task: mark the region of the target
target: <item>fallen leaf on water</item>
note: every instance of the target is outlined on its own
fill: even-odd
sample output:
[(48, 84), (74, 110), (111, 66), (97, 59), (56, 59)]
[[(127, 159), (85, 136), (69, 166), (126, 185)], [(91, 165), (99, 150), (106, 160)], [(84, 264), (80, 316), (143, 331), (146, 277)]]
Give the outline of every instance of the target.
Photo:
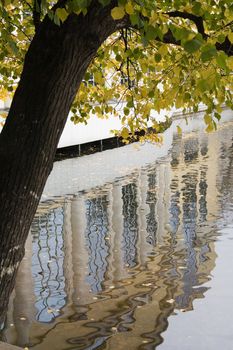
[(47, 309), (47, 313), (49, 313), (49, 314), (54, 312), (56, 310), (54, 310), (50, 308)]
[(168, 300), (167, 301), (167, 302), (172, 304), (173, 303), (176, 301), (174, 299), (170, 299)]
[(146, 286), (146, 287), (154, 285), (151, 283), (142, 283), (142, 286)]

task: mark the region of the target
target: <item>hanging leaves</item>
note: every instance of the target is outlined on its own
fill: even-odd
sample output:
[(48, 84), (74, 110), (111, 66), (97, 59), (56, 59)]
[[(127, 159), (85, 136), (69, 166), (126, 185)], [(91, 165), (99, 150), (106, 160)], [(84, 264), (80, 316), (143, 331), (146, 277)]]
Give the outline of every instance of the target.
[[(221, 115), (221, 106), (224, 102), (229, 108), (233, 108), (232, 96), (233, 84), (232, 80), (233, 60), (233, 7), (231, 2), (215, 0), (207, 1), (160, 0), (156, 1), (148, 0), (118, 0), (118, 2), (110, 0), (98, 0), (101, 7), (108, 7), (109, 20), (116, 21), (117, 25), (122, 22), (126, 23), (126, 27), (117, 31), (103, 44), (84, 78), (71, 110), (73, 123), (87, 123), (92, 114), (104, 119), (111, 115), (121, 119), (122, 135), (125, 139), (139, 131), (153, 125), (158, 133), (160, 126), (155, 124), (155, 114), (168, 111), (175, 107), (185, 111), (198, 111), (199, 104), (203, 103), (206, 107), (205, 123), (208, 131), (214, 130)], [(35, 33), (35, 27), (33, 21), (33, 1), (5, 0), (0, 2), (0, 77), (0, 92), (11, 94), (14, 90), (22, 70), (25, 54)], [(90, 0), (66, 0), (56, 7), (54, 1), (43, 0), (36, 8), (42, 22), (46, 16), (56, 25), (62, 28), (72, 15), (80, 19), (87, 15), (94, 3)], [(182, 133), (178, 126), (177, 132)]]

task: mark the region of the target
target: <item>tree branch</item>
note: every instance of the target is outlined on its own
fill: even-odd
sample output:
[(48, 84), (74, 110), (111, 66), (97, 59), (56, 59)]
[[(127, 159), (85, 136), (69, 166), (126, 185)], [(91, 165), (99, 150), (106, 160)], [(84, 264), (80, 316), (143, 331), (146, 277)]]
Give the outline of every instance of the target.
[(233, 56), (233, 46), (232, 44), (227, 37), (226, 37), (224, 42), (222, 43), (218, 43), (218, 41), (215, 45), (217, 50), (221, 50), (225, 52), (227, 56)]
[(33, 21), (35, 29), (35, 32), (37, 32), (41, 23), (41, 0), (34, 0), (33, 7)]
[(188, 19), (195, 23), (197, 29), (200, 34), (202, 34), (203, 38), (205, 38), (207, 37), (207, 33), (206, 35), (203, 22), (203, 18), (199, 16), (197, 16), (187, 12), (177, 11), (173, 11), (166, 13), (169, 17), (178, 18), (178, 17), (184, 19)]
[(33, 8), (30, 3), (29, 3), (25, 0), (21, 0), (21, 2), (26, 4), (30, 9), (31, 10), (33, 11)]

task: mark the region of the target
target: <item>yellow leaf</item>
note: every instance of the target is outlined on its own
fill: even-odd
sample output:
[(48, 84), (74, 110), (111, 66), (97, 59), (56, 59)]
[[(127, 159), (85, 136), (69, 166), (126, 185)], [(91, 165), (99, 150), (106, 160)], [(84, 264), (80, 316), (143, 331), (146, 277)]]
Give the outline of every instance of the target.
[(206, 133), (207, 131), (208, 133), (213, 131), (214, 130), (214, 126), (212, 122), (211, 124), (208, 124), (207, 128), (205, 129)]
[(148, 94), (147, 88), (146, 87), (142, 87), (141, 90), (141, 94), (143, 98), (146, 98)]
[(77, 15), (79, 15), (82, 11), (82, 9), (79, 9), (73, 12)]
[(227, 59), (227, 65), (229, 68), (229, 69), (233, 70), (233, 56), (229, 57)]
[(131, 2), (127, 2), (125, 6), (125, 12), (130, 15), (132, 15), (134, 13), (134, 9), (132, 3)]
[(125, 11), (123, 7), (114, 7), (111, 11), (111, 15), (114, 20), (118, 20), (123, 18), (125, 15)]
[(228, 34), (228, 38), (232, 44), (233, 42), (233, 32), (232, 32)]
[(152, 10), (151, 13), (150, 19), (149, 20), (149, 24), (154, 25), (156, 24), (158, 19), (158, 15), (156, 11)]
[(180, 136), (182, 134), (182, 130), (180, 126), (177, 125), (177, 132)]
[(162, 56), (166, 55), (168, 51), (167, 45), (161, 45), (158, 51), (161, 55)]
[(224, 13), (225, 19), (226, 17), (227, 22), (231, 22), (233, 19), (233, 15), (232, 11), (228, 8), (227, 8)]
[(143, 7), (142, 12), (142, 14), (145, 18), (146, 17), (148, 16), (147, 9)]
[(187, 12), (192, 12), (192, 5), (191, 4), (187, 4), (184, 6), (184, 10)]
[(211, 124), (212, 120), (212, 116), (208, 114), (207, 113), (204, 117), (205, 124), (207, 124), (207, 125)]
[(69, 14), (68, 13), (64, 8), (59, 8), (56, 10), (56, 14), (61, 21), (64, 22), (67, 18)]
[(181, 67), (175, 66), (173, 70), (175, 76), (178, 77), (179, 77), (181, 69)]
[(96, 72), (94, 75), (95, 82), (99, 84), (102, 84), (103, 82), (103, 77), (101, 72)]
[(123, 128), (121, 132), (121, 136), (125, 139), (129, 137), (129, 132), (127, 128), (125, 128), (127, 127)]
[(219, 113), (222, 113), (222, 109), (221, 105), (217, 105), (216, 107), (216, 111)]
[(26, 38), (24, 33), (20, 31), (19, 31), (17, 35), (18, 40), (21, 40), (19, 41), (24, 40), (26, 39), (24, 38)]

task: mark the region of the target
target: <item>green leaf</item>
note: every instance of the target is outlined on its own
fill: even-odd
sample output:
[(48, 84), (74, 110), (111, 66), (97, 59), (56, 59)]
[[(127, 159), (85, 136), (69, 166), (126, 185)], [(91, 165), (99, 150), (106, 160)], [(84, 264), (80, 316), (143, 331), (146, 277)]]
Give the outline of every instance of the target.
[(134, 104), (132, 98), (131, 100), (127, 102), (127, 107), (130, 108), (134, 107)]
[(218, 113), (216, 112), (215, 111), (214, 116), (219, 122), (221, 118), (221, 115)]
[(203, 62), (206, 62), (210, 60), (215, 56), (217, 55), (217, 50), (215, 46), (210, 44), (206, 44), (208, 45), (203, 46), (201, 50), (202, 51), (201, 56), (201, 58)]
[(129, 108), (125, 107), (124, 108), (124, 115), (128, 116), (130, 112)]
[(140, 24), (140, 18), (138, 13), (133, 13), (135, 14), (130, 15), (130, 20), (132, 25), (135, 26), (135, 25), (139, 26)]
[(148, 25), (145, 35), (146, 39), (149, 41), (155, 39), (157, 36), (157, 30), (154, 26), (150, 25)]
[(13, 53), (16, 55), (18, 54), (18, 48), (15, 42), (11, 40), (9, 40), (9, 45)]
[(202, 41), (197, 38), (194, 38), (194, 39), (186, 41), (183, 46), (186, 52), (191, 53), (191, 54), (195, 52), (200, 49), (200, 48), (202, 45)]
[(195, 1), (193, 6), (192, 8), (192, 12), (196, 15), (200, 15), (202, 10), (202, 4), (199, 2)]
[(154, 58), (155, 62), (159, 63), (161, 61), (162, 57), (159, 53), (156, 53), (154, 56)]
[(216, 61), (219, 67), (225, 70), (229, 69), (227, 67), (227, 63), (226, 61), (227, 57), (225, 53), (223, 52), (219, 52), (216, 58)]
[(185, 28), (175, 27), (177, 26), (171, 25), (170, 27), (171, 29), (173, 34), (177, 40), (184, 40), (188, 39), (189, 36), (191, 32)]
[(149, 98), (153, 98), (155, 95), (155, 94), (154, 90), (150, 90), (152, 91), (149, 91), (148, 96)]
[(184, 97), (184, 101), (186, 102), (190, 100), (191, 100), (191, 94), (189, 92), (185, 92)]
[(219, 34), (217, 38), (217, 40), (219, 43), (223, 43), (225, 41), (226, 37), (224, 34)]
[(102, 6), (107, 6), (111, 1), (112, 0), (98, 0), (100, 4), (104, 5)]
[(60, 26), (60, 20), (56, 13), (54, 13), (53, 20), (53, 21), (56, 25)]

